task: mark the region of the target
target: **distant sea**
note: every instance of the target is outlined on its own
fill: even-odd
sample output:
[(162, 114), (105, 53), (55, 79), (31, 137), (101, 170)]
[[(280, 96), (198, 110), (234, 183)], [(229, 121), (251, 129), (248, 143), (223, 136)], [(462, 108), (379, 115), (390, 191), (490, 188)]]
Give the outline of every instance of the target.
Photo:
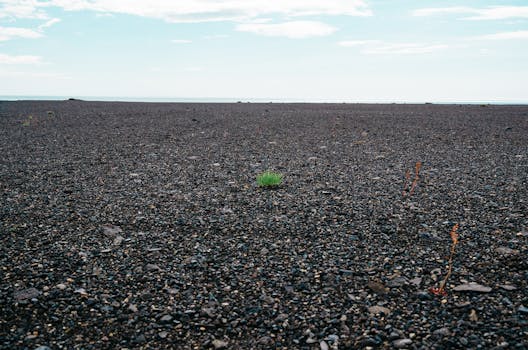
[(270, 102), (279, 103), (373, 103), (388, 104), (392, 103), (405, 104), (422, 104), (426, 103), (445, 104), (489, 104), (512, 105), (523, 105), (528, 104), (528, 101), (433, 101), (407, 101), (367, 100), (363, 101), (343, 100), (308, 99), (282, 98), (221, 98), (201, 97), (197, 98), (169, 97), (119, 97), (97, 96), (48, 96), (0, 95), (0, 101), (43, 100), (56, 101), (67, 100), (71, 98), (88, 101), (110, 101), (133, 102), (161, 102), (184, 103), (231, 103), (242, 102), (247, 103), (251, 102), (256, 103), (266, 103)]

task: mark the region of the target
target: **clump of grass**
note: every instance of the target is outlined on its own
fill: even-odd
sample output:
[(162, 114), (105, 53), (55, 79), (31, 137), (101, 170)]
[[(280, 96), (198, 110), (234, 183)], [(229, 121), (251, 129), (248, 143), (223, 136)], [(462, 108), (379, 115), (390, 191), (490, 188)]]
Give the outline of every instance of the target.
[(256, 179), (258, 186), (267, 188), (279, 186), (282, 182), (283, 175), (282, 174), (269, 171), (259, 174)]
[(25, 128), (26, 127), (31, 126), (31, 125), (33, 122), (33, 116), (31, 115), (29, 115), (26, 120), (23, 121), (22, 124)]
[(457, 222), (453, 227), (450, 234), (452, 241), (451, 249), (448, 264), (448, 270), (446, 275), (444, 279), (440, 284), (439, 288), (432, 287), (428, 290), (432, 293), (436, 295), (440, 295), (444, 296), (448, 294), (445, 290), (446, 283), (452, 272), (453, 257), (455, 252), (455, 248), (458, 243), (458, 234), (457, 232), (459, 225)]

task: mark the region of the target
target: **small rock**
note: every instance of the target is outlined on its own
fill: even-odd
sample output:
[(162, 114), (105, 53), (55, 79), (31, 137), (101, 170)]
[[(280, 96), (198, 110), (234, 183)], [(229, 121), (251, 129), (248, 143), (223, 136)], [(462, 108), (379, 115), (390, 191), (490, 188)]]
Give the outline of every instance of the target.
[(216, 339), (214, 341), (213, 339), (212, 345), (213, 345), (215, 349), (223, 349), (228, 347), (228, 342)]
[(224, 214), (234, 214), (234, 213), (233, 209), (230, 208), (226, 206), (225, 208), (224, 206), (221, 210), (221, 213)]
[(503, 284), (505, 285), (499, 285), (499, 287), (503, 289), (508, 291), (512, 291), (517, 289), (518, 288), (513, 285), (507, 284)]
[(393, 341), (393, 346), (400, 349), (400, 348), (404, 348), (412, 344), (412, 340), (407, 338), (403, 339), (400, 339)]
[(472, 304), (471, 303), (470, 301), (462, 301), (464, 302), (455, 303), (454, 307), (455, 306), (457, 308), (463, 308), (468, 306)]
[(477, 322), (478, 320), (478, 316), (475, 310), (473, 308), (470, 312), (469, 316), (469, 320), (473, 322)]
[(441, 274), (441, 270), (440, 268), (436, 268), (432, 270), (431, 269), (430, 276), (431, 276), (432, 280), (436, 282), (438, 280), (438, 276)]
[(34, 349), (35, 350), (52, 350), (50, 347), (46, 346), (40, 346)]
[(502, 246), (495, 249), (496, 252), (502, 255), (510, 256), (511, 255), (515, 255), (519, 254), (519, 251), (517, 250), (512, 249), (508, 247), (507, 247)]
[(87, 291), (83, 288), (78, 288), (74, 290), (74, 293), (80, 294), (82, 296), (86, 296), (88, 295)]
[(450, 336), (451, 334), (450, 330), (446, 327), (445, 327), (438, 329), (434, 331), (433, 330), (433, 335), (437, 336), (442, 337)]
[(392, 288), (395, 287), (400, 287), (408, 283), (408, 280), (404, 277), (400, 276), (390, 280), (387, 284), (387, 286)]
[(138, 311), (138, 309), (136, 305), (134, 304), (130, 304), (128, 308), (128, 310), (134, 313)]
[(391, 310), (385, 307), (381, 306), (372, 306), (368, 308), (368, 310), (371, 315), (375, 315), (383, 313), (386, 316), (390, 314), (391, 312)]
[(100, 267), (96, 266), (94, 266), (92, 271), (92, 275), (99, 277), (102, 275), (103, 271), (104, 270)]
[(429, 232), (423, 232), (419, 233), (419, 238), (424, 239), (422, 240), (436, 241), (440, 241), (441, 239), (436, 234)]
[(329, 350), (329, 346), (328, 345), (325, 341), (321, 341), (320, 344), (320, 349), (323, 350)]
[(431, 300), (432, 298), (432, 294), (426, 291), (420, 291), (416, 293), (416, 296), (421, 300)]
[(112, 225), (106, 225), (102, 227), (103, 229), (103, 233), (108, 236), (113, 237), (122, 232), (122, 230), (120, 227)]
[(42, 293), (34, 287), (26, 289), (17, 291), (14, 292), (14, 298), (18, 301), (22, 301), (35, 298), (39, 296)]
[(337, 343), (339, 340), (339, 336), (335, 334), (331, 334), (325, 339), (328, 341), (332, 344), (337, 344)]
[(416, 277), (418, 278), (411, 279), (409, 282), (414, 285), (418, 287), (421, 285), (422, 279), (421, 277)]
[(287, 318), (288, 320), (288, 314), (284, 313), (279, 314), (276, 318), (277, 323), (278, 322), (282, 322), (286, 320)]
[(141, 334), (137, 336), (134, 340), (135, 343), (144, 343), (146, 342), (146, 338), (145, 335)]
[(61, 283), (59, 284), (57, 284), (56, 287), (57, 289), (62, 290), (66, 289), (67, 287), (65, 284)]
[(453, 290), (459, 292), (472, 292), (487, 293), (491, 292), (492, 288), (475, 283), (466, 283), (468, 284), (464, 284), (456, 286)]
[(378, 294), (385, 294), (388, 292), (388, 288), (385, 287), (381, 282), (373, 281), (369, 281), (367, 286), (374, 292)]
[(469, 342), (468, 342), (467, 338), (463, 337), (459, 338), (459, 341), (461, 345), (466, 346), (467, 346)]
[(518, 310), (521, 313), (528, 314), (528, 308), (523, 305), (521, 305)]
[(306, 343), (309, 344), (313, 344), (317, 342), (317, 340), (315, 338), (309, 337), (306, 339)]
[(379, 341), (373, 337), (365, 337), (360, 341), (361, 347), (363, 347), (366, 349), (371, 349), (379, 344)]
[(165, 315), (161, 317), (160, 322), (164, 323), (168, 323), (172, 321), (173, 317), (170, 315)]
[(201, 309), (202, 314), (206, 315), (210, 318), (214, 318), (216, 317), (215, 310), (213, 307), (205, 307)]
[(401, 336), (401, 334), (395, 331), (392, 331), (389, 335), (389, 340), (395, 340), (400, 338)]
[(124, 239), (125, 238), (119, 235), (117, 235), (113, 242), (113, 245), (120, 246), (123, 241)]
[(162, 331), (158, 333), (158, 336), (163, 339), (164, 339), (168, 336), (168, 332), (166, 331)]
[(145, 270), (148, 272), (157, 271), (161, 270), (159, 266), (155, 264), (148, 264), (145, 266)]
[(257, 340), (257, 343), (261, 345), (268, 345), (268, 346), (273, 344), (273, 342), (274, 342), (272, 338), (268, 336), (263, 336)]

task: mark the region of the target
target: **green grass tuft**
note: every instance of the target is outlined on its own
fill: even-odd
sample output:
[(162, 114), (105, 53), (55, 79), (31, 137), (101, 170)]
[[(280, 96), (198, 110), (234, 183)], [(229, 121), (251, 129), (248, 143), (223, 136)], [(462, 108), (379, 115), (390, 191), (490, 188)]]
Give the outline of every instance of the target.
[(261, 187), (274, 187), (280, 185), (282, 182), (283, 175), (278, 173), (267, 171), (257, 176), (257, 184)]

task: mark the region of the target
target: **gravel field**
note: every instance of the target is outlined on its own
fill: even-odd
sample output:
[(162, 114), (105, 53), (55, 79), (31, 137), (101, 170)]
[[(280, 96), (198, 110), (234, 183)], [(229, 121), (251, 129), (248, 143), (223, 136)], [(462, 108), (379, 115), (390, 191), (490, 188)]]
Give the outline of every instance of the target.
[[(25, 102), (0, 102), (0, 349), (393, 349), (528, 349), (528, 106), (458, 105), (279, 104), (198, 104), (31, 101)], [(452, 241), (449, 233), (456, 222), (461, 226), (445, 297), (433, 295), (428, 288), (437, 287), (446, 275)], [(268, 169), (284, 174), (284, 183), (276, 189), (259, 189), (254, 178)], [(413, 181), (417, 161), (422, 163), (413, 195), (403, 195), (408, 170)]]

